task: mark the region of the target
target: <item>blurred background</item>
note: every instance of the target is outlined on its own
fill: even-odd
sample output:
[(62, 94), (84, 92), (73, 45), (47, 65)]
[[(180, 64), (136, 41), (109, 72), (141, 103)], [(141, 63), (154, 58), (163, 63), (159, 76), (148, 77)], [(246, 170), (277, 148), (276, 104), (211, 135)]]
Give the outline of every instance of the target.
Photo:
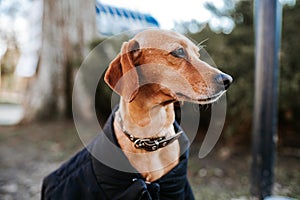
[[(62, 1), (40, 0), (0, 0), (0, 170), (0, 199), (39, 199), (42, 179), (83, 146), (77, 134), (72, 117), (72, 98), (76, 98), (76, 107), (88, 121), (93, 110), (90, 101), (94, 101), (100, 125), (104, 123), (111, 109), (110, 104), (111, 91), (100, 79), (95, 96), (87, 87), (89, 80), (89, 74), (98, 73), (93, 70), (77, 78), (82, 86), (77, 88), (81, 95), (72, 97), (74, 80), (83, 61), (92, 49), (105, 40), (124, 31), (153, 27), (178, 31), (198, 43), (204, 41), (205, 49), (219, 68), (234, 77), (234, 81), (227, 94), (227, 113), (225, 125), (221, 137), (213, 151), (203, 159), (198, 158), (198, 150), (210, 123), (210, 106), (201, 109), (201, 119), (197, 136), (191, 147), (191, 158), (189, 164), (189, 177), (197, 199), (250, 199), (251, 165), (251, 141), (254, 100), (254, 78), (255, 62), (253, 0), (204, 0), (166, 1), (110, 0)], [(277, 152), (273, 195), (286, 196), (300, 200), (300, 87), (300, 74), (298, 56), (300, 49), (300, 2), (296, 0), (280, 0), (282, 7), (282, 25), (280, 59), (279, 96), (278, 103)], [(101, 61), (118, 52), (121, 43), (111, 44), (107, 50), (98, 53), (99, 67), (106, 68), (106, 63)], [(125, 33), (120, 40), (124, 41), (128, 37)]]

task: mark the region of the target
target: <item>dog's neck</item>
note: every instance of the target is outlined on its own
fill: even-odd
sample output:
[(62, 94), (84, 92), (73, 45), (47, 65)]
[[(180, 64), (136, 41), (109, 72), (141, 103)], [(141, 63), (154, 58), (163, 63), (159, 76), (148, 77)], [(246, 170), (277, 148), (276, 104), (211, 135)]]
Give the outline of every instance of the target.
[[(163, 96), (153, 93), (152, 92), (151, 98), (145, 94), (137, 96), (132, 102), (127, 102), (122, 97), (120, 101), (119, 112), (120, 117), (123, 121), (123, 125), (126, 130), (131, 134), (136, 137), (143, 138), (149, 138), (165, 136), (169, 136), (175, 134), (173, 124), (175, 117), (174, 111), (173, 104), (163, 105), (161, 103), (162, 99), (158, 100), (158, 96)], [(149, 99), (156, 99), (158, 102), (149, 102)], [(153, 98), (154, 95), (157, 98)]]
[(150, 152), (135, 147), (134, 143), (125, 135), (122, 129), (123, 128), (133, 136), (139, 138), (154, 138), (164, 136), (168, 137), (176, 134), (173, 125), (175, 117), (173, 105), (172, 103), (166, 105), (162, 103), (167, 101), (171, 98), (163, 95), (159, 89), (152, 86), (151, 91), (146, 88), (141, 89), (133, 101), (129, 102), (122, 98), (121, 98), (118, 113), (115, 114), (118, 115), (122, 118), (123, 124), (122, 122), (123, 127), (119, 126), (121, 125), (115, 117), (114, 127), (118, 143), (132, 165), (143, 175), (146, 180), (151, 182), (160, 178), (178, 164), (178, 160), (180, 152), (179, 142), (177, 140), (163, 148)]

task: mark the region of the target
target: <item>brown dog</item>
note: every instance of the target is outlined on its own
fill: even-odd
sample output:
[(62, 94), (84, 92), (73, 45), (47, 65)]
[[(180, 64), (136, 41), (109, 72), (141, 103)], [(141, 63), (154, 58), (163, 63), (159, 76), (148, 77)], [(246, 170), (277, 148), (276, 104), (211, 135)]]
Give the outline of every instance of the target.
[(212, 67), (199, 59), (199, 48), (193, 43), (185, 37), (175, 32), (159, 30), (148, 30), (138, 34), (131, 40), (123, 44), (121, 52), (110, 65), (105, 76), (105, 80), (110, 87), (122, 97), (116, 119), (114, 123), (114, 127), (117, 139), (122, 149), (132, 165), (140, 172), (147, 181), (151, 182), (157, 180), (177, 165), (180, 151), (178, 141), (176, 140), (162, 148), (157, 149), (158, 145), (152, 145), (154, 152), (141, 147), (145, 144), (143, 144), (139, 147), (134, 140), (129, 138), (137, 138), (150, 139), (162, 137), (167, 138), (173, 138), (176, 134), (173, 127), (174, 117), (173, 102), (178, 101), (188, 101), (200, 104), (207, 104), (216, 101), (226, 90), (232, 81), (231, 77)]
[(138, 34), (128, 42), (123, 43), (121, 52), (111, 63), (105, 75), (105, 80), (110, 87), (121, 96), (119, 106), (112, 112), (103, 129), (89, 145), (45, 178), (43, 182), (42, 195), (42, 200), (62, 199), (127, 200), (139, 200), (176, 199), (180, 200), (185, 199), (193, 200), (194, 198), (191, 188), (187, 179), (187, 165), (189, 140), (175, 120), (173, 102), (180, 101), (188, 101), (200, 104), (207, 104), (216, 101), (226, 90), (232, 81), (231, 77), (212, 67), (199, 59), (198, 47), (185, 37), (175, 32), (159, 30), (148, 30)]

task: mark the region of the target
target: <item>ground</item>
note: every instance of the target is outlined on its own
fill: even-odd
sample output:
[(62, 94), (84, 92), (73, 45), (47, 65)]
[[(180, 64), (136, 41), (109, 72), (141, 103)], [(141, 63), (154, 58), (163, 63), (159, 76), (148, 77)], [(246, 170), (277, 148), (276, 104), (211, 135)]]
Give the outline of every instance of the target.
[[(0, 127), (0, 199), (7, 200), (30, 200), (40, 199), (40, 195), (41, 185), (43, 177), (56, 168), (65, 160), (81, 148), (83, 147), (79, 139), (72, 121), (60, 121), (58, 122), (40, 123), (18, 126)], [(188, 175), (195, 194), (197, 199), (213, 200), (220, 199), (235, 199), (244, 200), (249, 199), (249, 185), (251, 157), (249, 151), (245, 148), (235, 147), (224, 145), (220, 142), (216, 148), (204, 160), (197, 157), (200, 145), (196, 143), (191, 146), (191, 155), (189, 163)], [(276, 167), (276, 178), (274, 192), (276, 195), (292, 197), (296, 199), (300, 199), (300, 157), (299, 150), (284, 148), (279, 150)]]

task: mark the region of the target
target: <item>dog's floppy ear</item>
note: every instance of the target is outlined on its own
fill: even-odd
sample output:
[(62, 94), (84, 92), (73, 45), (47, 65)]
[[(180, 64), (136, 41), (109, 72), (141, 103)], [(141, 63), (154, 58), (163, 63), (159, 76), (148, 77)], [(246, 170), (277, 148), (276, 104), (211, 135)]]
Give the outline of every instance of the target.
[(110, 64), (104, 78), (105, 82), (117, 93), (125, 99), (126, 101), (131, 102), (136, 96), (138, 91), (139, 85), (139, 79), (137, 71), (135, 65), (136, 61), (139, 56), (140, 51), (138, 42), (134, 40), (130, 40), (129, 42), (124, 42), (121, 49), (121, 52)]

